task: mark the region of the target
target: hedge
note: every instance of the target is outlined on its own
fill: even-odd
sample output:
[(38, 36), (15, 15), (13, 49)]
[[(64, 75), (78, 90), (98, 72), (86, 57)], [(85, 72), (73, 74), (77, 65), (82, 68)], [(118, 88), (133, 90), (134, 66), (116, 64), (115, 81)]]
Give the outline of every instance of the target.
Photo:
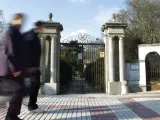
[(61, 60), (60, 63), (60, 91), (61, 93), (66, 92), (66, 91), (68, 88), (68, 87), (72, 81), (72, 66), (69, 65), (65, 60)]
[(104, 58), (99, 58), (101, 59), (97, 59), (96, 61), (91, 63), (86, 66), (85, 73), (85, 78), (88, 82), (95, 90), (95, 91), (100, 92), (105, 92), (105, 86), (104, 71)]

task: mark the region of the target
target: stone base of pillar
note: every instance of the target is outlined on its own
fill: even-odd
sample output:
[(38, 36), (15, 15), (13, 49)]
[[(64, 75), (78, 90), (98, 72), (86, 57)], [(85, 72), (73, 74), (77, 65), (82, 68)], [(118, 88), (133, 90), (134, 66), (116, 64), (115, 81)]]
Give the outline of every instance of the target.
[(128, 90), (128, 86), (127, 81), (123, 81), (122, 83), (121, 81), (121, 94), (123, 95), (128, 93), (129, 91)]
[(44, 94), (47, 95), (55, 95), (59, 94), (59, 83), (45, 83), (44, 88)]
[(128, 87), (126, 85), (122, 85), (121, 88), (122, 89), (121, 92), (122, 95), (128, 94)]
[(139, 92), (147, 92), (147, 87), (145, 86), (140, 86), (138, 87), (142, 90)]
[(121, 82), (108, 82), (108, 94), (113, 95), (121, 94)]
[(107, 86), (105, 92), (107, 95), (108, 93), (108, 81), (106, 85)]
[(42, 85), (40, 86), (39, 95), (44, 95), (44, 85)]
[(45, 83), (44, 82), (43, 83), (41, 79), (39, 92), (40, 95), (44, 95), (44, 87)]

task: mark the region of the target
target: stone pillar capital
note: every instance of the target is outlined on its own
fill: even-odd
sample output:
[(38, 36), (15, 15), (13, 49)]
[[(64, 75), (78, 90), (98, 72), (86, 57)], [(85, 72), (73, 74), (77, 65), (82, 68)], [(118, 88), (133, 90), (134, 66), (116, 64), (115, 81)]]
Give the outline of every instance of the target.
[(104, 36), (108, 36), (108, 33), (106, 32), (103, 33)]
[(112, 36), (108, 36), (109, 39), (113, 40), (114, 37)]
[(58, 35), (50, 35), (51, 38), (58, 38)]
[(124, 40), (124, 36), (120, 36), (119, 39), (120, 40)]
[(45, 38), (41, 36), (40, 39), (42, 40), (46, 39)]

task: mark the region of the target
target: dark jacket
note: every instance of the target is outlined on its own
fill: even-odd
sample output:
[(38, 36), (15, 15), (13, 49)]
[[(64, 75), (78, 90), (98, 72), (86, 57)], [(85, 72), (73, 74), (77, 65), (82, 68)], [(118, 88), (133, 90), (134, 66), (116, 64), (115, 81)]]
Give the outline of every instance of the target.
[(11, 75), (11, 73), (18, 71), (22, 71), (25, 67), (25, 49), (23, 39), (21, 34), (17, 28), (13, 26), (10, 26), (6, 32), (5, 32), (3, 37), (1, 41), (0, 42), (0, 76), (6, 76)]
[(24, 39), (27, 46), (27, 53), (28, 51), (27, 56), (27, 63), (26, 65), (28, 68), (33, 67), (40, 67), (40, 63), (41, 51), (41, 47), (40, 40), (38, 36), (38, 33), (34, 31), (36, 30), (33, 29), (23, 34), (23, 39)]

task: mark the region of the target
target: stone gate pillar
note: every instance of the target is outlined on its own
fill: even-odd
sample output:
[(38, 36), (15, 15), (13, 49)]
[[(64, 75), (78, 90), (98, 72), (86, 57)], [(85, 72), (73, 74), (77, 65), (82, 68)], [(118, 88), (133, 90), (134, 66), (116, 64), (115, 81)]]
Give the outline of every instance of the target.
[[(124, 35), (124, 31), (127, 26), (127, 24), (116, 22), (112, 22), (114, 23), (105, 23), (102, 27), (102, 32), (104, 33), (105, 47), (105, 73), (106, 89), (106, 93), (111, 94), (123, 94), (127, 93), (126, 83), (124, 70), (125, 68), (124, 60), (123, 41)], [(116, 80), (115, 75), (115, 69), (117, 69), (115, 65), (115, 56), (114, 52), (115, 48), (114, 45), (115, 44), (114, 40), (116, 40), (115, 37), (118, 37), (119, 43), (119, 80)]]
[[(41, 37), (46, 39), (46, 41), (49, 41), (49, 46), (45, 49), (49, 49), (48, 50), (49, 65), (47, 66), (49, 70), (47, 75), (46, 70), (45, 72), (45, 76), (47, 76), (42, 78), (46, 78), (42, 80), (45, 81), (45, 83), (43, 89), (44, 90), (44, 94), (48, 95), (52, 95), (59, 94), (59, 81), (60, 59), (60, 42), (61, 34), (60, 34), (63, 29), (63, 27), (60, 23), (52, 21), (52, 15), (50, 12), (50, 20), (46, 22), (43, 23), (44, 27), (44, 29), (42, 33), (41, 32)], [(49, 78), (48, 76), (49, 74)]]

